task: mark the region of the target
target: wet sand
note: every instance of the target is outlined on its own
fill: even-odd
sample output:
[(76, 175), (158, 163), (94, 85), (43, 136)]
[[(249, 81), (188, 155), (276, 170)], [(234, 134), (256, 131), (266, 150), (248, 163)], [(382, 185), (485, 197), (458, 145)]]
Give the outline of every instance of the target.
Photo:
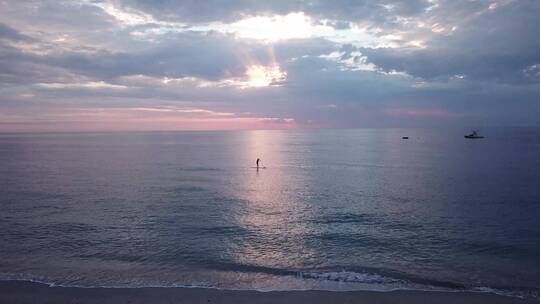
[(325, 303), (400, 303), (404, 304), (413, 303), (435, 303), (439, 304), (452, 303), (540, 303), (532, 299), (521, 299), (485, 293), (461, 292), (396, 291), (388, 292), (359, 291), (347, 292), (315, 291), (290, 291), (276, 292), (240, 291), (194, 288), (93, 288), (51, 287), (38, 283), (18, 281), (0, 281), (0, 303), (93, 303), (111, 304), (128, 303), (134, 304), (141, 303), (236, 303), (240, 304), (263, 303), (308, 303), (312, 304)]

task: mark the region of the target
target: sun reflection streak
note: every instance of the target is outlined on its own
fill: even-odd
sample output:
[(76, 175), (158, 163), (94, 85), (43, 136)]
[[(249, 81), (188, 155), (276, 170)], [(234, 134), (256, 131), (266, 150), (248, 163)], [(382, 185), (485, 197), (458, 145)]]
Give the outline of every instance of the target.
[(266, 169), (249, 168), (253, 171), (247, 171), (241, 181), (241, 190), (236, 195), (246, 204), (243, 208), (244, 212), (237, 214), (235, 220), (240, 226), (254, 232), (255, 236), (245, 240), (241, 248), (236, 248), (232, 254), (237, 261), (244, 264), (263, 266), (275, 266), (277, 262), (282, 267), (290, 269), (303, 264), (315, 258), (316, 253), (304, 243), (304, 237), (312, 230), (306, 217), (312, 217), (313, 210), (301, 195), (304, 184), (299, 183), (296, 175), (292, 174), (282, 151), (287, 145), (286, 133), (263, 131), (250, 131), (245, 133), (245, 147), (239, 150), (245, 151), (242, 159), (254, 166), (256, 158), (261, 158)]

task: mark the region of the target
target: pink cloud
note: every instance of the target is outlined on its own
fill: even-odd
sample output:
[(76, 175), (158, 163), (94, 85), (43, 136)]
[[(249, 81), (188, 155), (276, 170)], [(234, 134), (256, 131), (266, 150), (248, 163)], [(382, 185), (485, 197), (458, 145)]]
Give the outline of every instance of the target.
[(102, 131), (172, 130), (231, 130), (254, 129), (287, 129), (299, 127), (293, 118), (267, 117), (259, 117), (253, 114), (240, 114), (196, 108), (166, 107), (138, 107), (136, 108), (77, 108), (57, 110), (38, 114), (29, 121), (27, 116), (21, 117), (11, 117), (0, 124), (0, 129), (8, 131)]

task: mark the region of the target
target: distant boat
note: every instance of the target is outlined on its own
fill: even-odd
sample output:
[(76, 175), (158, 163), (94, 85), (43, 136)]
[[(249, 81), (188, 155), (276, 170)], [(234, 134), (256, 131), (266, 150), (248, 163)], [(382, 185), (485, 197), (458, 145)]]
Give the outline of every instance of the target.
[(477, 134), (479, 133), (476, 131), (471, 132), (473, 133), (464, 136), (464, 138), (471, 139), (480, 139), (485, 137)]
[(407, 136), (403, 136), (402, 139), (409, 139), (409, 137)]

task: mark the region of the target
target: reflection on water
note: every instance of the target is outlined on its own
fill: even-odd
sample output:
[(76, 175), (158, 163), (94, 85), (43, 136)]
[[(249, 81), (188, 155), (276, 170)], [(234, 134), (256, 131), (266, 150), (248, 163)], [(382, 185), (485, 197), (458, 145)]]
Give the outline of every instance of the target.
[[(0, 264), (0, 277), (36, 278), (67, 284), (116, 286), (195, 285), (240, 288), (371, 288), (375, 286), (435, 286), (449, 288), (479, 286), (534, 290), (540, 281), (539, 217), (540, 213), (540, 171), (530, 169), (540, 167), (540, 131), (494, 131), (483, 141), (465, 141), (461, 133), (408, 129), (364, 130), (115, 133), (107, 134), (48, 134), (0, 135)], [(256, 158), (261, 158), (266, 169), (254, 170)]]
[(243, 202), (242, 211), (235, 219), (239, 226), (253, 232), (249, 238), (245, 239), (239, 248), (235, 248), (234, 257), (237, 263), (287, 269), (303, 266), (311, 260), (316, 254), (313, 249), (302, 246), (302, 239), (305, 235), (309, 235), (312, 228), (310, 217), (313, 211), (304, 200), (301, 192), (304, 187), (296, 176), (288, 173), (289, 169), (284, 165), (284, 154), (280, 149), (286, 145), (285, 139), (281, 133), (256, 131), (245, 133), (246, 139), (246, 144), (241, 151), (246, 151), (247, 159), (253, 160), (261, 158), (266, 169), (251, 169), (248, 173), (239, 175), (238, 185), (231, 194)]

